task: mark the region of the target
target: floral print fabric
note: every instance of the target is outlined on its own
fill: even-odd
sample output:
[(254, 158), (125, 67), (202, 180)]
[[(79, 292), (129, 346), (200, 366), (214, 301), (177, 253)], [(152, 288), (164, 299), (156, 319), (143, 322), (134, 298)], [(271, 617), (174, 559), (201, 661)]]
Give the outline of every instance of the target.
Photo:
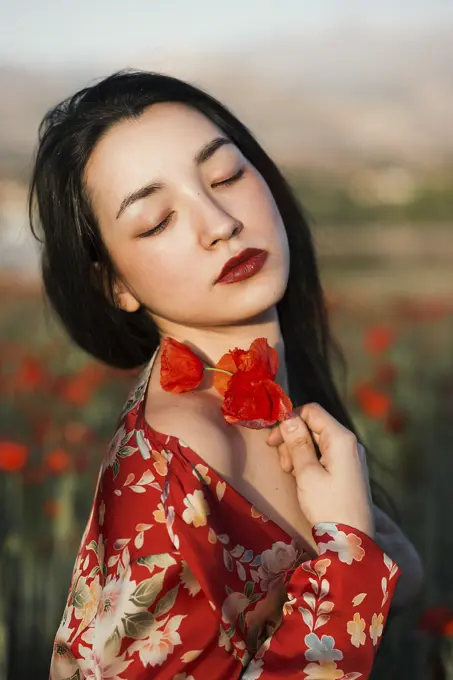
[(65, 611), (55, 641), (50, 674), (51, 680), (148, 680), (213, 680), (297, 678), (316, 680), (368, 678), (384, 627), (400, 568), (367, 536), (346, 526), (332, 523), (315, 525), (313, 532), (320, 555), (311, 561), (280, 527), (257, 510), (183, 442), (153, 430), (144, 420), (144, 398), (152, 361), (126, 403), (101, 469), (93, 504), (75, 564)]

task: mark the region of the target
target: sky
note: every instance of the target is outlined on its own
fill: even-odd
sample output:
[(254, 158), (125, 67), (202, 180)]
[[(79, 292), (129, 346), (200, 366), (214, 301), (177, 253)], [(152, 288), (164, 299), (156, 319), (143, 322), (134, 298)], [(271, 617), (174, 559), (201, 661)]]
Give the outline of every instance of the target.
[(234, 44), (257, 43), (273, 37), (296, 36), (308, 32), (328, 30), (337, 24), (369, 23), (395, 27), (425, 26), (429, 23), (453, 23), (453, 0), (294, 0), (228, 0), (224, 2), (204, 0), (0, 0), (0, 64), (29, 66), (103, 64), (147, 54), (151, 56), (174, 51), (181, 53), (188, 49), (201, 52), (218, 48), (234, 48)]

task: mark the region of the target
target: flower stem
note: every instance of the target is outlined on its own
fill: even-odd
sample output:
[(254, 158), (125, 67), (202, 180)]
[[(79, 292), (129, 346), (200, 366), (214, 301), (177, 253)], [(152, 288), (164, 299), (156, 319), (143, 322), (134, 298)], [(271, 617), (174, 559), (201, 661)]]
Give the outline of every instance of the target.
[(209, 367), (205, 366), (204, 370), (211, 371), (215, 371), (222, 372), (228, 375), (232, 376), (234, 374), (231, 372), (223, 369), (219, 369), (214, 367)]

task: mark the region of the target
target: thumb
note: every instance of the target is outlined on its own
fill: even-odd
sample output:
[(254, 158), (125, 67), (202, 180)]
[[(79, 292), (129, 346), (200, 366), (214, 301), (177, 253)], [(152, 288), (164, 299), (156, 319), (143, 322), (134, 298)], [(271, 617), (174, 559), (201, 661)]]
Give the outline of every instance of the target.
[(280, 429), (283, 440), (287, 447), (288, 452), (292, 461), (296, 478), (307, 466), (314, 465), (321, 467), (317, 458), (315, 449), (309, 429), (299, 415), (296, 414), (280, 423)]

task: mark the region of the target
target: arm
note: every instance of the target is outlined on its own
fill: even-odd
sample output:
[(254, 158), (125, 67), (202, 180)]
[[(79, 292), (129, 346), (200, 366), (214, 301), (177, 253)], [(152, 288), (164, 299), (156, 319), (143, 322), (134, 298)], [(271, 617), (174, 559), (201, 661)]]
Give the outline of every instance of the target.
[[(51, 680), (81, 680), (99, 677), (114, 677), (120, 680), (143, 680), (150, 677), (156, 680), (168, 680), (209, 677), (213, 680), (255, 680), (300, 679), (302, 670), (313, 680), (322, 676), (316, 672), (352, 673), (349, 678), (368, 677), (386, 618), (399, 570), (367, 536), (346, 526), (331, 524), (315, 527), (313, 532), (321, 553), (319, 557), (298, 567), (289, 581), (289, 598), (282, 623), (274, 635), (264, 643), (245, 671), (238, 660), (221, 645), (217, 626), (211, 626), (212, 611), (205, 595), (177, 551), (144, 555), (135, 559), (106, 583), (96, 615), (89, 625), (78, 630), (70, 645), (63, 646), (63, 629), (59, 633), (61, 646), (53, 655)], [(96, 590), (97, 578), (82, 568), (76, 591), (78, 599), (67, 612), (67, 624), (82, 601), (84, 588)], [(72, 620), (80, 623), (79, 616)]]
[(243, 676), (243, 680), (261, 680), (301, 678), (302, 671), (312, 680), (323, 678), (368, 678), (379, 644), (399, 574), (398, 566), (366, 535), (345, 525), (327, 524), (316, 525), (312, 530), (320, 552), (319, 558), (304, 563), (294, 571), (289, 583), (289, 601), (285, 606), (283, 622), (274, 634), (263, 644)]

